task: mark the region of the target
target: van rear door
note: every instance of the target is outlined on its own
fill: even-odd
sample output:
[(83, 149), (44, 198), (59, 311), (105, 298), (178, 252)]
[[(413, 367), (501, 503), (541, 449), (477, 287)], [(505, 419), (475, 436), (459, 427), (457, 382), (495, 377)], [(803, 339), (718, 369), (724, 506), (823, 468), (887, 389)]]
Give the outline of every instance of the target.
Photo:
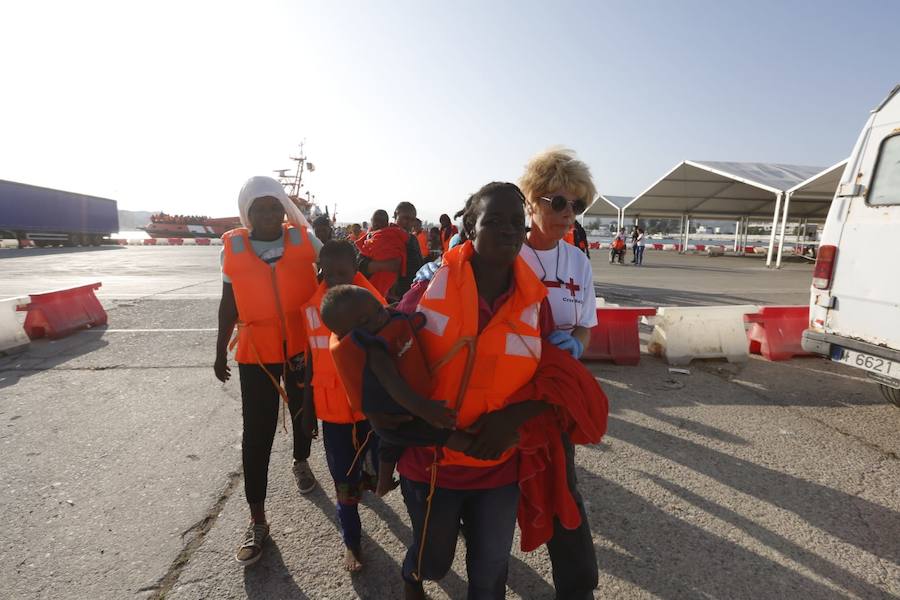
[(833, 304), (825, 323), (825, 330), (830, 333), (900, 350), (900, 221), (900, 94), (894, 92), (874, 116), (871, 130), (859, 161), (855, 161), (857, 170), (853, 187), (855, 195), (843, 198), (849, 205), (840, 235), (831, 288)]

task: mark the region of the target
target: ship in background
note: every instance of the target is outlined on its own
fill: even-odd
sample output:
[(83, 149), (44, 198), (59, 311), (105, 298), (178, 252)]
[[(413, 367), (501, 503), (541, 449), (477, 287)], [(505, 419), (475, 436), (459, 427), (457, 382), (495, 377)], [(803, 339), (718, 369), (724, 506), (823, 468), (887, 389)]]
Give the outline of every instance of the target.
[(214, 238), (221, 237), (224, 233), (241, 225), (239, 217), (212, 218), (203, 216), (169, 215), (165, 213), (158, 213), (151, 216), (151, 222), (146, 226), (142, 228), (149, 235), (154, 238)]
[[(162, 212), (151, 215), (151, 223), (142, 228), (152, 238), (220, 238), (225, 232), (241, 226), (240, 217), (211, 218), (206, 216), (190, 215), (171, 215)], [(294, 168), (274, 170), (278, 180), (283, 186), (290, 199), (295, 203), (310, 221), (322, 213), (315, 202), (315, 196), (304, 186), (303, 179), (304, 173), (315, 171), (315, 165), (308, 160), (304, 151), (304, 145), (301, 143), (299, 155), (288, 157), (297, 164)]]

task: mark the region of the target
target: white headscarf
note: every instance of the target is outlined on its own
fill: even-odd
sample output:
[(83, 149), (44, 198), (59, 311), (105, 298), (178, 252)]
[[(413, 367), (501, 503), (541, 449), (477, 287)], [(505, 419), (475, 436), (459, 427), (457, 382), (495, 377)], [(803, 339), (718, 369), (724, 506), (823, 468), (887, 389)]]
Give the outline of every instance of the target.
[(273, 197), (279, 200), (285, 210), (289, 222), (295, 226), (310, 229), (309, 223), (298, 207), (291, 201), (281, 184), (273, 178), (265, 176), (254, 176), (247, 180), (241, 189), (238, 200), (241, 224), (248, 229), (252, 229), (249, 217), (250, 208), (256, 199), (264, 197)]

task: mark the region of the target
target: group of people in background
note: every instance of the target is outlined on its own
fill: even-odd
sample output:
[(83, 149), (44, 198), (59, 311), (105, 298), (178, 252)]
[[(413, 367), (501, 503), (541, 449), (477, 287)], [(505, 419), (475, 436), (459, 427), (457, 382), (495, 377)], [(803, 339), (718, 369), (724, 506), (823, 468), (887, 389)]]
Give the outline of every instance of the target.
[(643, 265), (643, 257), (646, 241), (646, 237), (644, 229), (635, 225), (629, 238), (624, 227), (620, 228), (610, 244), (610, 252), (609, 261), (611, 265), (616, 262), (619, 264), (624, 264), (628, 246), (630, 244), (632, 251), (632, 257), (631, 264), (638, 266)]
[(524, 552), (547, 545), (554, 583), (558, 599), (592, 598), (599, 576), (588, 514), (578, 490), (574, 445), (599, 442), (606, 429), (608, 403), (596, 380), (579, 361), (597, 321), (595, 292), (585, 233), (574, 221), (597, 195), (589, 169), (569, 150), (553, 148), (530, 159), (518, 184), (491, 181), (470, 196), (455, 216), (440, 215), (439, 226), (425, 231), (412, 202), (399, 202), (393, 212), (374, 210), (369, 227), (354, 225), (336, 235), (329, 217), (318, 217), (310, 225), (274, 179), (254, 176), (242, 188), (238, 201), (243, 227), (225, 233), (222, 255), (223, 285), (214, 371), (223, 383), (229, 379), (228, 347), (235, 347), (242, 397), (244, 483), (251, 518), (235, 557), (245, 567), (261, 559), (270, 530), (265, 510), (269, 458), (282, 402), (293, 429), (293, 470), (299, 493), (310, 493), (318, 483), (308, 461), (312, 442), (321, 433), (341, 530), (344, 569), (355, 573), (365, 565), (358, 503), (365, 493), (387, 494), (399, 486), (414, 533), (400, 570), (406, 598), (424, 598), (423, 581), (442, 579), (451, 568), (460, 532), (465, 538), (469, 599), (504, 598), (513, 535), (518, 522)]

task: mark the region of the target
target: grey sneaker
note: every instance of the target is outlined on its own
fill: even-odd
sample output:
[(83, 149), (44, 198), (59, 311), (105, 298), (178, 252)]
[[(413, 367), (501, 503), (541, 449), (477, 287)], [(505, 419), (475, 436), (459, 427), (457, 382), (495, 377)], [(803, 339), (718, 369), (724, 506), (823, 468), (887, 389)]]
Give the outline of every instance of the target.
[(268, 523), (257, 524), (252, 522), (246, 531), (243, 542), (239, 548), (235, 557), (237, 562), (245, 567), (253, 564), (261, 558), (263, 550), (263, 544), (268, 537), (270, 529)]
[(317, 481), (306, 460), (300, 461), (295, 460), (292, 467), (293, 474), (299, 491), (302, 494), (306, 494), (312, 491), (317, 486)]

